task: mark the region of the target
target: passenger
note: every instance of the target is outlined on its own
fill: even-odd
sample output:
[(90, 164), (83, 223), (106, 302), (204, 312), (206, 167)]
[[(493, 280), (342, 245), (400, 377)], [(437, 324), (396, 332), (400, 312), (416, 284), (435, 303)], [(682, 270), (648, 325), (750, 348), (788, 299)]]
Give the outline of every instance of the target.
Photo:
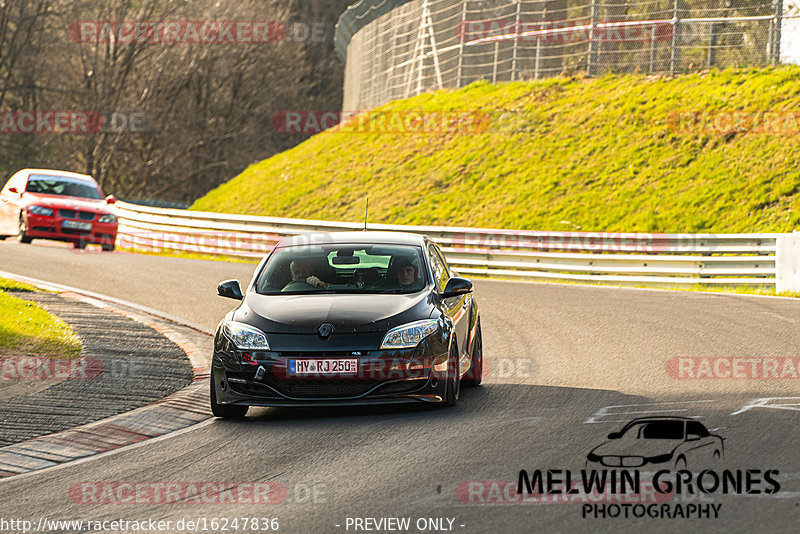
[(298, 259), (290, 262), (290, 268), (292, 279), (282, 290), (283, 292), (290, 291), (306, 291), (312, 288), (316, 288), (327, 289), (328, 284), (315, 276), (311, 262), (307, 259)]

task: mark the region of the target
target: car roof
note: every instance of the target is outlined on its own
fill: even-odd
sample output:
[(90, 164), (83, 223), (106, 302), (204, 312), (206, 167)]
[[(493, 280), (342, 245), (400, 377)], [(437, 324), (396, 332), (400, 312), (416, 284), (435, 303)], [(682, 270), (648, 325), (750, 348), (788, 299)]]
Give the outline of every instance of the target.
[(327, 232), (311, 233), (284, 238), (278, 246), (283, 247), (305, 245), (346, 244), (390, 244), (423, 246), (425, 242), (425, 235), (402, 232), (356, 231), (344, 231), (342, 232)]
[(28, 176), (33, 175), (46, 175), (55, 176), (87, 181), (91, 182), (92, 184), (96, 184), (96, 181), (91, 177), (93, 176), (67, 171), (48, 169), (24, 169), (19, 172), (24, 173)]
[(638, 418), (629, 422), (624, 426), (629, 426), (634, 424), (650, 422), (679, 421), (683, 422), (692, 421), (697, 421), (696, 419), (688, 417), (676, 416), (653, 416), (649, 417)]

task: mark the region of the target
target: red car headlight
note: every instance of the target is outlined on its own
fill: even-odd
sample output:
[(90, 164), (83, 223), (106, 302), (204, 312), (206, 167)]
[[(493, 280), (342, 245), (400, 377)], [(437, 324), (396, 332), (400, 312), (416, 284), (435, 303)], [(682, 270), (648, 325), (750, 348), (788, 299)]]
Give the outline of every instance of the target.
[(42, 206), (31, 206), (27, 208), (29, 213), (40, 216), (53, 216), (53, 210)]

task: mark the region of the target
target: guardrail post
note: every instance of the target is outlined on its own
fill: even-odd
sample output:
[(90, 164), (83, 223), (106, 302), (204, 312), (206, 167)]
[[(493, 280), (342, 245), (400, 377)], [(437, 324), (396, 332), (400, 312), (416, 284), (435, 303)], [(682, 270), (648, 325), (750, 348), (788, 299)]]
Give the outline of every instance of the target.
[(795, 232), (791, 234), (786, 234), (777, 238), (776, 243), (776, 256), (775, 260), (776, 268), (776, 293), (789, 292), (800, 292), (800, 233)]

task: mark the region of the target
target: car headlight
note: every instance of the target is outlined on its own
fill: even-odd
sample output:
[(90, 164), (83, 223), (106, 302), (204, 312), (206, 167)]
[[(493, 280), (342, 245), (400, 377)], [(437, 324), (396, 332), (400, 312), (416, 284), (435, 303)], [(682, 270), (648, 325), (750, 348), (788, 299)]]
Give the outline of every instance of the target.
[(389, 349), (412, 348), (416, 347), (423, 339), (437, 331), (438, 327), (437, 320), (423, 320), (403, 325), (392, 329), (385, 335), (381, 345), (381, 349)]
[(117, 222), (117, 218), (115, 215), (107, 214), (106, 215), (102, 215), (98, 220), (99, 223), (113, 223)]
[(238, 349), (247, 350), (270, 350), (270, 348), (265, 335), (261, 330), (246, 324), (233, 321), (226, 321), (223, 326), (223, 332), (233, 343)]
[(669, 453), (667, 454), (659, 455), (650, 457), (645, 459), (645, 463), (663, 463), (671, 461), (674, 453)]
[(42, 206), (32, 206), (27, 209), (30, 213), (41, 216), (53, 216), (53, 210)]

